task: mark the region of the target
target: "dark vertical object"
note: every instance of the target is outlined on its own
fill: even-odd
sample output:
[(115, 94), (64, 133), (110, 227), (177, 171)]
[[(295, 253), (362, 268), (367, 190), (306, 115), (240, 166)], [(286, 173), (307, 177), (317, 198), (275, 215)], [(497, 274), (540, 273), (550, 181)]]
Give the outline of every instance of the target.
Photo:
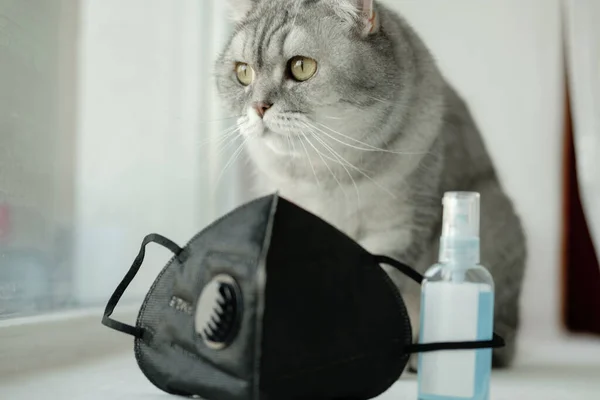
[(600, 268), (598, 260), (588, 227), (580, 198), (572, 125), (569, 90), (567, 86), (565, 148), (565, 157), (564, 230), (563, 234), (564, 242), (563, 267), (563, 319), (567, 329), (572, 332), (600, 334)]

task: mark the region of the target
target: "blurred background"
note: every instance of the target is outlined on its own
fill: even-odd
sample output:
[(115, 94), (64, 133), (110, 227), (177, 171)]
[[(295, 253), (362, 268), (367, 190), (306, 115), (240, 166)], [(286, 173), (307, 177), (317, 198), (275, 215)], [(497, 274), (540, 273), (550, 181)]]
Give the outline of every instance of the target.
[[(184, 244), (209, 222), (250, 198), (251, 175), (237, 142), (226, 146), (218, 139), (236, 122), (219, 110), (212, 73), (214, 59), (231, 29), (222, 1), (176, 0), (0, 0), (0, 319), (59, 312), (64, 310), (103, 306), (133, 260), (145, 235), (155, 231)], [(453, 0), (384, 0), (403, 14), (426, 40), (443, 71), (469, 103), (506, 187), (524, 221), (528, 237), (530, 256), (522, 303), (524, 334), (537, 338), (552, 338), (570, 332), (600, 333), (600, 271), (597, 260), (600, 249), (600, 27), (600, 2), (593, 0)], [(139, 302), (170, 255), (151, 248), (147, 263), (125, 296), (128, 302)]]

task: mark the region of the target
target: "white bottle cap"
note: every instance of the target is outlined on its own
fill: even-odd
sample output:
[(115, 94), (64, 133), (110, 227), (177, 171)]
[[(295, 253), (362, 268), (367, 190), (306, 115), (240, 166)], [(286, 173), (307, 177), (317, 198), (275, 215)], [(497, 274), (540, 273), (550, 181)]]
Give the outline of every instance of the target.
[(475, 192), (448, 192), (444, 194), (443, 203), (443, 221), (440, 248), (440, 262), (445, 263), (451, 263), (454, 261), (462, 263), (467, 262), (479, 263), (479, 239), (480, 217), (480, 195)]

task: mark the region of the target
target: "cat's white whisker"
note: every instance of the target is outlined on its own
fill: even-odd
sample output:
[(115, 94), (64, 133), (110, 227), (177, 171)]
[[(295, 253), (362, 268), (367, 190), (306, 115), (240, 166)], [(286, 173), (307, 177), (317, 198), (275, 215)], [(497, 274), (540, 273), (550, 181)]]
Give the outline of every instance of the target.
[(216, 154), (219, 156), (221, 155), (228, 149), (233, 145), (234, 145), (237, 139), (242, 136), (239, 132), (240, 131), (234, 131), (234, 133), (227, 138), (227, 139), (220, 142), (220, 145), (218, 150)]
[(384, 103), (384, 104), (387, 103), (393, 103), (390, 101), (386, 100), (375, 97), (368, 95), (367, 97), (379, 102)]
[[(314, 137), (318, 137), (318, 133), (320, 133), (309, 123), (304, 123), (304, 124), (310, 131), (312, 136)], [(343, 164), (339, 159), (336, 159), (332, 158), (325, 154), (322, 155), (329, 160), (341, 165), (348, 165), (348, 162), (347, 164)], [(319, 139), (325, 143), (327, 142), (324, 139), (319, 137)], [(372, 172), (374, 171), (362, 170), (360, 171), (367, 172)], [(358, 170), (358, 167), (354, 166), (352, 167)]]
[(235, 116), (230, 116), (216, 119), (204, 120), (197, 121), (201, 124), (209, 123), (214, 122), (221, 122), (233, 119), (237, 119), (242, 117), (244, 115), (233, 115)]
[[(396, 194), (395, 194), (388, 189), (383, 186), (362, 170), (346, 160), (338, 154), (341, 159), (345, 161), (347, 166), (353, 169), (362, 175), (373, 183), (379, 188), (394, 198), (397, 198)], [(319, 140), (322, 145), (327, 148), (331, 151), (336, 152), (329, 145), (325, 143), (322, 139), (315, 135), (314, 137)]]
[(316, 181), (318, 187), (321, 188), (321, 184), (315, 169), (314, 164), (313, 164), (309, 153), (307, 148), (302, 139), (307, 137), (305, 136), (307, 135), (303, 132), (302, 132), (301, 131), (302, 137), (298, 138), (303, 148), (307, 158), (307, 160), (310, 166)]
[(295, 154), (296, 152), (296, 147), (293, 141), (288, 134), (288, 139), (291, 145), (292, 149), (292, 154)]
[[(303, 122), (303, 126), (308, 129), (311, 136), (313, 137), (317, 137), (318, 131), (309, 123)], [(323, 157), (324, 157), (328, 160), (332, 161), (337, 164), (341, 164), (341, 162), (337, 159), (331, 157), (326, 154), (322, 153), (321, 153)]]
[[(332, 136), (326, 132), (319, 128), (315, 126), (312, 127), (316, 130), (317, 130), (331, 139), (335, 141), (348, 147), (363, 151), (377, 151), (372, 149), (359, 147), (345, 142), (339, 139)], [(319, 124), (324, 126), (324, 125), (319, 123)]]
[(357, 197), (357, 204), (360, 208), (360, 193), (358, 187), (354, 178), (350, 172), (344, 164), (345, 162), (349, 167), (353, 165), (350, 163), (329, 146), (317, 135), (313, 135), (314, 138), (327, 150), (337, 159), (343, 161), (340, 164), (347, 174), (351, 180), (355, 189)]
[(234, 125), (234, 126), (227, 128), (224, 133), (215, 137), (212, 137), (201, 140), (198, 143), (199, 146), (210, 144), (220, 145), (225, 141), (233, 136), (235, 136), (240, 129), (239, 127)]
[(215, 186), (216, 187), (217, 187), (228, 168), (237, 160), (244, 149), (244, 146), (248, 138), (249, 137), (245, 137), (241, 144), (239, 146), (230, 157), (228, 161), (221, 171), (216, 181)]
[(291, 140), (289, 136), (290, 135), (286, 135), (288, 146), (287, 144), (288, 152), (291, 153), (292, 153), (292, 145)]
[[(355, 166), (348, 163), (344, 163), (338, 159), (335, 159), (325, 154), (322, 155), (328, 160), (341, 165), (351, 166), (352, 168), (353, 169), (362, 174), (367, 173), (373, 173), (373, 171), (361, 169)], [(311, 136), (314, 137), (318, 137), (318, 132), (314, 131), (311, 131)], [(323, 138), (318, 138), (325, 143), (326, 143)]]
[(320, 152), (310, 140), (310, 139), (307, 135), (303, 133), (304, 136), (309, 144), (315, 151), (331, 174), (334, 180), (335, 180), (347, 201), (348, 201), (348, 195), (343, 186), (333, 171), (325, 160), (322, 153)]
[(328, 134), (324, 133), (331, 138), (345, 145), (359, 150), (366, 151), (381, 152), (394, 154), (401, 155), (424, 155), (428, 152), (400, 152), (387, 149), (380, 148), (361, 141), (357, 139), (353, 138), (333, 129), (327, 125), (317, 122), (321, 126), (327, 129), (331, 132), (334, 133), (359, 144), (367, 147), (366, 149), (353, 146), (349, 144), (334, 138)]

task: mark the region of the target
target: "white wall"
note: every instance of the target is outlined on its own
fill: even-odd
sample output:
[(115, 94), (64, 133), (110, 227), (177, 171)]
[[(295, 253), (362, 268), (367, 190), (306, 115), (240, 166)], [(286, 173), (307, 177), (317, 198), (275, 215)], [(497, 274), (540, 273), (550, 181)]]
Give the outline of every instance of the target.
[(479, 125), (508, 192), (512, 196), (521, 215), (527, 232), (530, 255), (523, 300), (524, 333), (538, 337), (557, 335), (559, 331), (559, 285), (561, 210), (561, 165), (563, 130), (564, 99), (559, 0), (505, 0), (497, 1), (463, 0), (444, 1), (436, 0), (388, 0), (384, 2), (401, 12), (422, 36), (438, 60), (442, 70), (467, 100)]

